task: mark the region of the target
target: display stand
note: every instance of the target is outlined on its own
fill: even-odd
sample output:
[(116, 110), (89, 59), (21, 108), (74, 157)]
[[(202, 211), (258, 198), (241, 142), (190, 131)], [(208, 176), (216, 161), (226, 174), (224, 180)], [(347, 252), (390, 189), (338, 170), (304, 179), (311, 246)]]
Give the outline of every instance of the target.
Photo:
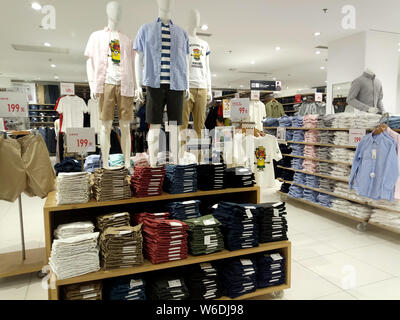
[[(201, 200), (202, 205), (208, 206), (221, 201), (227, 201), (239, 203), (260, 203), (260, 190), (258, 186), (245, 188), (236, 188), (180, 194), (170, 194), (164, 193), (159, 196), (140, 198), (135, 197), (124, 200), (101, 202), (93, 200), (83, 204), (56, 205), (55, 192), (49, 194), (44, 209), (45, 234), (46, 238), (46, 256), (50, 256), (53, 233), (58, 224), (79, 221), (90, 220), (94, 221), (97, 216), (114, 212), (145, 212), (150, 207), (164, 206), (168, 202), (186, 198)], [(146, 258), (143, 265), (129, 268), (122, 268), (110, 270), (101, 270), (81, 276), (57, 281), (55, 274), (50, 274), (50, 288), (48, 293), (50, 300), (61, 300), (60, 291), (61, 287), (66, 285), (129, 275), (145, 273), (158, 270), (162, 270), (189, 265), (213, 261), (263, 252), (279, 251), (285, 259), (286, 281), (283, 285), (261, 289), (237, 298), (244, 299), (271, 293), (278, 293), (282, 294), (282, 290), (290, 288), (291, 280), (291, 243), (286, 241), (262, 244), (253, 248), (231, 251), (224, 250), (216, 253), (199, 256), (189, 256), (185, 259), (158, 264), (151, 264)], [(230, 299), (226, 296), (221, 299)]]

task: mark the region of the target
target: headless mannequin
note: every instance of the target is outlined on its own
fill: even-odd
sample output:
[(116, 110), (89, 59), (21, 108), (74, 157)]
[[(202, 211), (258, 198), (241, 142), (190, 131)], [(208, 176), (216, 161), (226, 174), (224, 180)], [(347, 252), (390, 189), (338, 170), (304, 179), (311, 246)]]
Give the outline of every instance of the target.
[[(150, 124), (150, 127), (147, 139), (149, 151), (149, 159), (151, 167), (155, 167), (157, 163), (157, 157), (159, 150), (159, 138), (161, 127), (159, 124)], [(144, 100), (142, 85), (141, 80), (143, 72), (143, 68), (144, 64), (143, 53), (140, 52), (136, 52), (135, 59), (136, 94), (136, 101), (142, 104)], [(158, 16), (164, 24), (169, 24), (172, 14), (172, 7), (174, 3), (174, 0), (157, 0), (159, 12)], [(174, 161), (178, 164), (178, 143), (174, 143), (177, 141), (177, 128), (171, 128), (171, 133), (170, 146)], [(190, 100), (190, 92), (188, 88), (185, 93), (185, 99)], [(187, 74), (189, 74), (189, 57), (187, 57)], [(189, 78), (187, 80), (189, 84)]]
[[(108, 163), (110, 147), (110, 136), (113, 120), (101, 121), (100, 143), (104, 168), (109, 168), (109, 163)], [(119, 120), (119, 123), (121, 131), (121, 147), (124, 157), (125, 167), (128, 168), (130, 167), (131, 144), (130, 127), (130, 121), (124, 120)], [(121, 13), (121, 7), (119, 3), (115, 1), (107, 3), (106, 11), (108, 19), (108, 27), (111, 32), (116, 32), (120, 21)], [(87, 61), (87, 69), (88, 81), (90, 82), (94, 81), (93, 77), (94, 73), (93, 68), (93, 61), (89, 58)], [(91, 92), (91, 98), (97, 101), (98, 94)]]

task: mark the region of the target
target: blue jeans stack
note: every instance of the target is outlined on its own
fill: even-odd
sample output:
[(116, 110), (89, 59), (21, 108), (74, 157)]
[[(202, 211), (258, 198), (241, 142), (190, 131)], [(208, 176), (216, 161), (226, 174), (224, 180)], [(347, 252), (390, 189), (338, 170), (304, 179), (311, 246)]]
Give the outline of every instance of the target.
[(112, 279), (105, 282), (104, 287), (104, 300), (146, 300), (145, 287), (145, 283), (143, 279), (136, 277), (130, 276), (125, 277), (121, 277)]
[(166, 173), (164, 181), (164, 191), (165, 191), (171, 194), (189, 193), (193, 192), (197, 192), (197, 175), (196, 164), (189, 165), (165, 165)]
[(198, 200), (188, 200), (190, 201), (176, 202), (172, 202), (168, 203), (168, 207), (167, 211), (169, 212), (172, 219), (184, 221), (185, 220), (200, 217), (200, 201)]
[(285, 274), (284, 259), (280, 253), (269, 253), (267, 254), (262, 254), (258, 256), (254, 259), (256, 261), (257, 269), (257, 288), (264, 288), (284, 284), (286, 279)]
[(257, 205), (257, 216), (259, 228), (259, 243), (264, 243), (288, 240), (287, 236), (287, 232), (288, 228), (286, 217), (287, 214), (285, 204), (284, 202), (278, 202), (276, 203), (265, 203)]

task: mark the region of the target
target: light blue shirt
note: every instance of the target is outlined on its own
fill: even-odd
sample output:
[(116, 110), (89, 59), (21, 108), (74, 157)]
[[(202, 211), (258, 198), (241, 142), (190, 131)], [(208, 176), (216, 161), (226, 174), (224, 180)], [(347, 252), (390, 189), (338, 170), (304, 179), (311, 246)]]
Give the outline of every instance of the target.
[(374, 136), (371, 133), (365, 136), (360, 142), (357, 147), (351, 172), (349, 185), (350, 189), (354, 189), (360, 196), (364, 196), (376, 200), (385, 199), (390, 201), (394, 200), (395, 185), (399, 175), (399, 168), (395, 141), (385, 132)]
[[(160, 81), (162, 65), (161, 66), (162, 56), (162, 23), (159, 17), (155, 22), (142, 25), (139, 30), (132, 49), (143, 53), (144, 57), (143, 85), (155, 88), (160, 88)], [(170, 52), (170, 90), (184, 91), (188, 89), (187, 56), (189, 53), (189, 39), (186, 31), (176, 25), (170, 20), (169, 22), (171, 39)]]

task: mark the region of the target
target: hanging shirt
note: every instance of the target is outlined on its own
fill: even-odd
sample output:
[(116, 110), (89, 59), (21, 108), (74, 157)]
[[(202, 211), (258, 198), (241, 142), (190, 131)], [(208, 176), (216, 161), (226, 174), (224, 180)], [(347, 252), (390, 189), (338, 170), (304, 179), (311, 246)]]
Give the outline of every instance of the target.
[(207, 42), (199, 38), (195, 37), (189, 37), (189, 42), (190, 54), (189, 65), (190, 69), (189, 74), (189, 88), (195, 88), (206, 89), (211, 87), (211, 79), (208, 66), (207, 59), (210, 53), (209, 46)]
[(108, 64), (106, 74), (106, 79), (104, 83), (114, 85), (121, 85), (121, 61), (120, 40), (119, 33), (115, 31), (112, 32), (110, 32), (109, 49), (108, 60)]
[(101, 129), (100, 113), (99, 104), (97, 100), (90, 99), (88, 102), (88, 111), (90, 115), (90, 127), (94, 128), (96, 134), (99, 134)]
[[(400, 134), (399, 134), (391, 129), (392, 128), (388, 128), (387, 127), (386, 132), (395, 142), (397, 147), (396, 149), (398, 161), (399, 169), (400, 171)], [(400, 200), (400, 175), (399, 178), (397, 180), (395, 188), (395, 193), (394, 197), (396, 200)]]
[(87, 113), (88, 109), (83, 99), (77, 96), (65, 96), (60, 99), (57, 105), (56, 110), (59, 114), (62, 114), (62, 121), (60, 127), (60, 132), (64, 133), (67, 128), (83, 128), (83, 113)]
[(266, 112), (266, 116), (270, 118), (279, 118), (286, 115), (282, 104), (275, 100), (272, 100), (266, 104), (265, 107)]
[(265, 107), (265, 105), (260, 101), (252, 100), (251, 102), (250, 100), (249, 111), (249, 121), (255, 122), (255, 128), (259, 130), (259, 131), (263, 131), (263, 121), (266, 116)]
[(385, 199), (390, 201), (394, 200), (395, 185), (399, 176), (399, 167), (396, 149), (396, 144), (393, 139), (384, 133), (375, 136), (371, 133), (363, 137), (357, 147), (351, 172), (349, 184), (350, 189), (354, 189), (360, 196), (364, 196), (376, 200)]
[(161, 67), (160, 80), (160, 84), (170, 84), (170, 75), (171, 53), (171, 37), (170, 26), (163, 23), (162, 22), (161, 31)]

